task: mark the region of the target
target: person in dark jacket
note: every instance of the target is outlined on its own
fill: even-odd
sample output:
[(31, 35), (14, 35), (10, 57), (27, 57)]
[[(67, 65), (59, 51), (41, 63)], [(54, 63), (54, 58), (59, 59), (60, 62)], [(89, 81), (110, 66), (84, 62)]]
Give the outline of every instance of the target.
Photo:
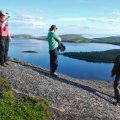
[(52, 25), (49, 29), (49, 32), (47, 38), (49, 46), (50, 61), (50, 68), (51, 66), (50, 74), (56, 76), (57, 76), (56, 70), (58, 66), (58, 50), (59, 52), (58, 48), (58, 44), (60, 40), (61, 42), (61, 38), (55, 33), (57, 29), (56, 25)]
[(120, 92), (120, 55), (116, 57), (112, 71), (111, 75), (114, 76), (115, 76), (114, 85), (114, 89), (115, 97), (113, 97), (117, 100), (116, 101), (115, 103), (117, 103), (115, 104), (120, 103), (120, 95), (119, 97), (120, 93), (119, 90)]
[(10, 16), (7, 15), (9, 14), (4, 11), (0, 11), (0, 63), (3, 67), (4, 66), (8, 65), (8, 53), (9, 45), (9, 41), (11, 41), (11, 39), (8, 28), (8, 21), (10, 17)]

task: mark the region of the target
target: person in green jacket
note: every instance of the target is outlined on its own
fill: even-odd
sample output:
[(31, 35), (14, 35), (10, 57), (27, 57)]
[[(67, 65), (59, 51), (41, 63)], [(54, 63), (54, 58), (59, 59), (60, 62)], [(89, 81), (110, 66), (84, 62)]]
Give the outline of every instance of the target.
[(56, 72), (55, 72), (58, 66), (58, 50), (59, 52), (58, 48), (58, 44), (60, 40), (61, 42), (61, 38), (55, 33), (58, 28), (57, 29), (56, 25), (52, 25), (49, 29), (49, 32), (47, 38), (49, 46), (50, 61), (50, 68), (51, 66), (50, 74), (54, 76), (57, 76)]

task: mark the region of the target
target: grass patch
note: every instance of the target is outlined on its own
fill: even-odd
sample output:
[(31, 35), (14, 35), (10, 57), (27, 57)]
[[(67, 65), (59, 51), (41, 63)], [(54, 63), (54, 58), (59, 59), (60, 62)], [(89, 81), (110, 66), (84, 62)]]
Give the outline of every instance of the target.
[(52, 115), (51, 111), (50, 113), (50, 109), (49, 105), (50, 106), (47, 100), (43, 98), (38, 98), (30, 96), (23, 96), (18, 98), (14, 93), (11, 88), (11, 86), (5, 79), (1, 78), (0, 79), (0, 120), (45, 120), (51, 117)]

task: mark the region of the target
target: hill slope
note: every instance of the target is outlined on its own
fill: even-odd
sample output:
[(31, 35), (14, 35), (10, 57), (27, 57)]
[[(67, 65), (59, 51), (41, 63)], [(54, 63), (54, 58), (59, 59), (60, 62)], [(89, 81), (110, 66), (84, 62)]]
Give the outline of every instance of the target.
[[(86, 38), (81, 35), (77, 34), (63, 34), (65, 35), (60, 35), (60, 36), (62, 39), (62, 41), (67, 42), (72, 42), (83, 43), (87, 43), (85, 42), (90, 43), (106, 43), (111, 44), (120, 45), (120, 37), (118, 36), (110, 37), (100, 38), (96, 38), (92, 39)], [(47, 36), (41, 36), (37, 37), (27, 34), (19, 34), (17, 35), (12, 35), (12, 38), (17, 38), (32, 39), (43, 40), (47, 40)]]
[(114, 37), (110, 37), (100, 38), (94, 38), (91, 42), (103, 43), (107, 43), (111, 44), (120, 45), (120, 37), (118, 36), (112, 36)]
[[(80, 35), (74, 34), (67, 34), (63, 35), (60, 35), (60, 36), (62, 39), (62, 41), (67, 42), (87, 42), (90, 40), (87, 38), (85, 38)], [(43, 40), (47, 40), (47, 37), (45, 36), (34, 37), (34, 36), (27, 34), (21, 34), (17, 35), (12, 35), (12, 38), (19, 38), (32, 39)]]
[(52, 107), (56, 109), (56, 111), (63, 113), (63, 116), (60, 115), (55, 117), (53, 120), (105, 120), (120, 120), (120, 108), (119, 106), (115, 106), (111, 103), (115, 101), (113, 97), (113, 88), (111, 82), (99, 81), (81, 80), (72, 78), (61, 74), (60, 73), (58, 78), (50, 76), (48, 70), (42, 68), (32, 64), (17, 60), (11, 60), (10, 64), (6, 67), (0, 67), (0, 75), (4, 75), (7, 79), (17, 91), (19, 91), (36, 96), (42, 96), (48, 99), (51, 103)]

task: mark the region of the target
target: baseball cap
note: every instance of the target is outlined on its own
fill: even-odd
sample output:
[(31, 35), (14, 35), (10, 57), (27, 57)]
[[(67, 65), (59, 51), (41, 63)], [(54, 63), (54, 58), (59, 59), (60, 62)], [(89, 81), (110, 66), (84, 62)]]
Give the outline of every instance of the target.
[(51, 25), (50, 29), (56, 29), (54, 28), (59, 29), (55, 26), (57, 25)]
[(5, 11), (0, 10), (0, 14), (5, 16), (9, 14)]

